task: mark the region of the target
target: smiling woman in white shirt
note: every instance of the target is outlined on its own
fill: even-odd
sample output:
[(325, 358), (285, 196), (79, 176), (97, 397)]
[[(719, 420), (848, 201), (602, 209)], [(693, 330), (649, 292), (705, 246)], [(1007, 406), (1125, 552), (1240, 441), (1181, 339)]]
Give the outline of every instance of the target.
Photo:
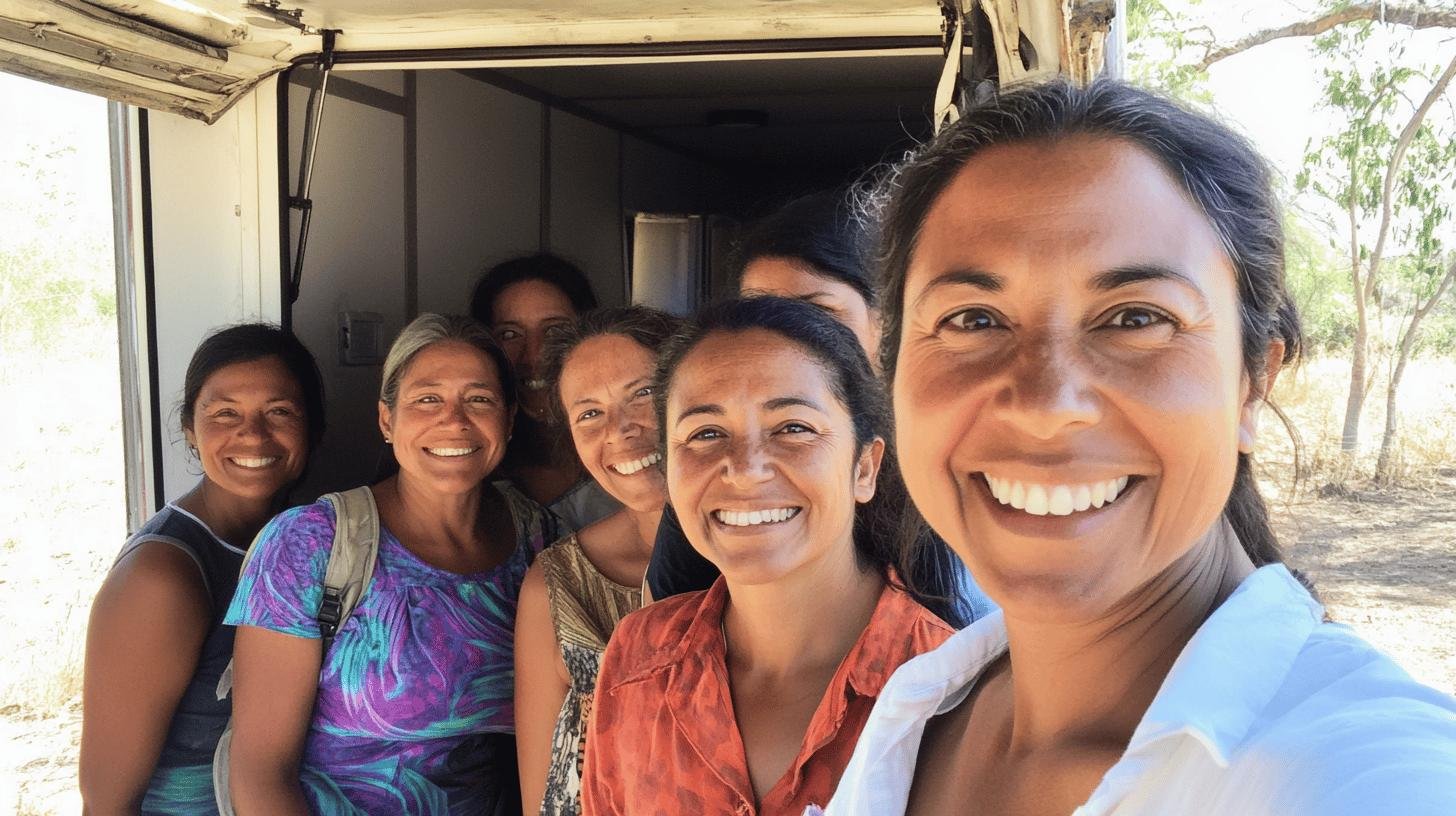
[(885, 688), (828, 810), (829, 814), (1456, 814), (1456, 700), (1417, 682), (1346, 627), (1326, 621), (1320, 604), (1283, 564), (1252, 473), (1260, 409), (1281, 368), (1298, 357), (1301, 330), (1285, 283), (1282, 220), (1264, 163), (1244, 140), (1216, 122), (1125, 84), (1102, 82), (1085, 89), (1059, 83), (1013, 89), (966, 115), (885, 179), (873, 201), (880, 219), (885, 326), (884, 367), (892, 385), (900, 461), (913, 501), (1003, 609), (900, 668)]

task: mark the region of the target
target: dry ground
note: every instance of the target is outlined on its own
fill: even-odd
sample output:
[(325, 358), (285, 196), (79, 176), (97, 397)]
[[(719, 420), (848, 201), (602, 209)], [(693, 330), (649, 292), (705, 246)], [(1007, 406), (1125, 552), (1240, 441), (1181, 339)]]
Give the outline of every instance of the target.
[(1289, 563), (1306, 572), (1314, 581), (1331, 615), (1392, 655), (1417, 679), (1449, 692), (1456, 692), (1456, 469), (1446, 469), (1428, 487), (1368, 491), (1325, 491), (1327, 496), (1312, 495), (1289, 506), (1276, 507), (1278, 525)]

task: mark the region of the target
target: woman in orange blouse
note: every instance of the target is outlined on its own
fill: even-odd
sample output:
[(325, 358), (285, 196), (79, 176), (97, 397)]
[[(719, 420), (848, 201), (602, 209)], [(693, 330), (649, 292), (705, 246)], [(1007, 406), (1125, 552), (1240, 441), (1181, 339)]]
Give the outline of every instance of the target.
[(711, 590), (669, 597), (621, 620), (601, 664), (583, 777), (583, 809), (585, 814), (801, 814), (807, 805), (828, 802), (882, 685), (899, 664), (942, 643), (954, 631), (919, 603), (890, 565), (905, 562), (893, 543), (855, 535), (855, 506), (873, 498), (885, 448), (886, 400), (853, 333), (805, 303), (767, 297), (732, 301), (701, 314), (697, 328), (668, 344), (659, 367), (657, 401), (670, 499), (693, 546), (723, 572)]

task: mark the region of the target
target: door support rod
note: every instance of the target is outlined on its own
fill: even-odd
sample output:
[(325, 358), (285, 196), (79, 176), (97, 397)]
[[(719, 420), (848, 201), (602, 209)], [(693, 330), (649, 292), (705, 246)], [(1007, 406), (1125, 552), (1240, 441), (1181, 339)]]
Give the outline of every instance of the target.
[(320, 129), (329, 80), (334, 66), (336, 30), (324, 29), (322, 33), (322, 51), (317, 62), (321, 75), (318, 87), (310, 91), (306, 114), (299, 174), (298, 194), (290, 197), (288, 203), (290, 209), (301, 212), (300, 229), (296, 251), (289, 275), (288, 304), (295, 304), (300, 294), (303, 265), (311, 223), (313, 204), (310, 193)]

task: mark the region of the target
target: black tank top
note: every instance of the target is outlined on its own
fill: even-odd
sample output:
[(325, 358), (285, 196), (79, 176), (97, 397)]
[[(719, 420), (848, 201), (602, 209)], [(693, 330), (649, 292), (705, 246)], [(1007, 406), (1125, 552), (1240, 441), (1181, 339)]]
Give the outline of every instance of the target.
[(221, 624), (237, 585), (244, 552), (220, 540), (199, 519), (170, 503), (149, 520), (124, 546), (118, 558), (118, 563), (144, 542), (160, 541), (185, 551), (197, 565), (210, 602), (208, 634), (203, 644), (195, 672), (176, 708), (157, 765), (158, 769), (211, 764), (215, 747), (231, 715), (231, 698), (217, 699), (217, 684), (232, 656), (235, 628)]

